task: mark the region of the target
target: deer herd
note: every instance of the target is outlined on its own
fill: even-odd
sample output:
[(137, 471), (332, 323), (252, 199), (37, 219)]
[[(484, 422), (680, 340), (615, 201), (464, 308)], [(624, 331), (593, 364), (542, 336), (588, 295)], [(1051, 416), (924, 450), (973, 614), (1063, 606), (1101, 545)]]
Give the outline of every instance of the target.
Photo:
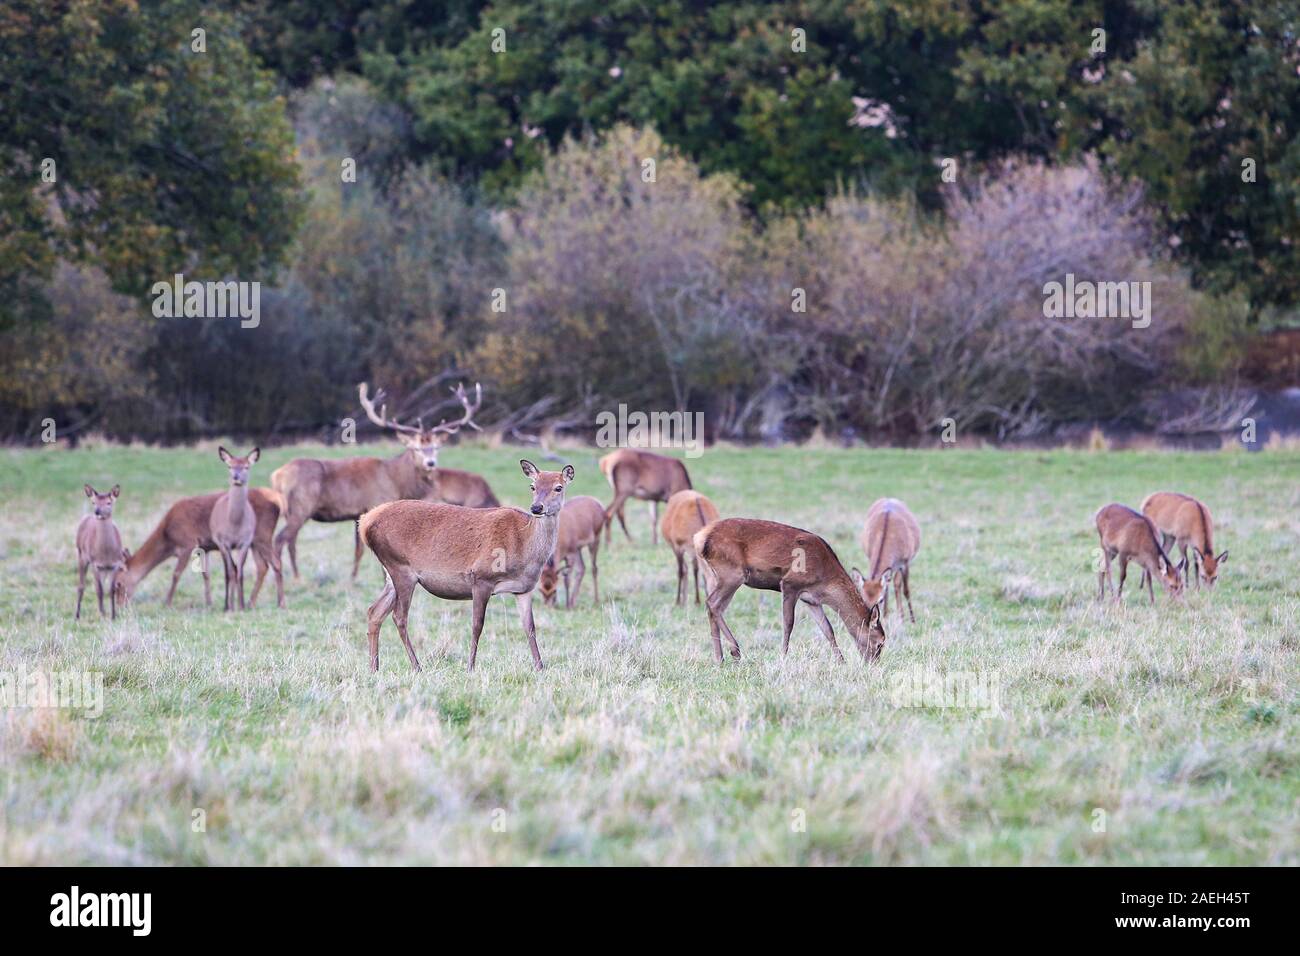
[[(676, 605), (688, 604), (688, 566), (699, 606), (701, 571), (714, 660), (723, 662), (723, 640), (732, 658), (742, 654), (724, 614), (741, 585), (782, 595), (782, 655), (787, 654), (796, 611), (803, 604), (839, 660), (844, 661), (825, 607), (836, 611), (865, 662), (877, 660), (885, 642), (884, 622), (891, 583), (900, 620), (915, 620), (910, 593), (910, 567), (920, 548), (920, 525), (902, 500), (882, 497), (869, 507), (860, 538), (868, 572), (847, 568), (827, 541), (815, 533), (774, 521), (722, 516), (712, 500), (695, 489), (682, 460), (627, 447), (601, 457), (599, 467), (614, 493), (608, 507), (589, 495), (565, 498), (575, 474), (572, 464), (548, 472), (526, 459), (519, 462), (533, 499), (528, 510), (502, 506), (482, 476), (438, 465), (440, 447), (463, 427), (472, 427), (483, 395), (478, 385), (472, 400), (461, 385), (452, 391), (463, 412), (457, 420), (426, 428), (420, 419), (413, 427), (389, 417), (382, 390), (372, 400), (364, 383), (358, 390), (361, 406), (372, 423), (396, 435), (406, 449), (394, 458), (295, 459), (270, 474), (271, 488), (250, 486), (259, 448), (243, 456), (218, 448), (229, 479), (226, 491), (184, 498), (173, 505), (135, 553), (124, 547), (112, 515), (121, 487), (102, 495), (87, 483), (83, 489), (93, 508), (75, 529), (78, 570), (76, 615), (79, 619), (88, 570), (93, 574), (102, 617), (106, 582), (112, 618), (154, 568), (171, 557), (177, 560), (165, 602), (169, 607), (187, 565), (203, 575), (206, 604), (212, 604), (207, 554), (219, 551), (225, 576), (224, 609), (254, 607), (268, 569), (274, 573), (279, 608), (285, 606), (281, 558), (287, 547), (294, 578), (298, 578), (297, 535), (307, 521), (355, 523), (353, 578), (368, 547), (385, 571), (384, 588), (367, 612), (369, 667), (377, 672), (380, 628), (390, 613), (414, 670), (422, 669), (406, 628), (416, 585), (440, 599), (472, 602), (469, 670), (475, 666), (488, 600), (495, 594), (513, 594), (535, 668), (543, 668), (533, 614), (534, 592), (553, 607), (563, 580), (565, 610), (576, 607), (589, 558), (593, 601), (600, 602), (597, 563), (602, 531), (609, 546), (615, 518), (631, 541), (623, 510), (630, 497), (650, 503), (652, 545), (661, 533), (677, 561)], [(1129, 562), (1136, 563), (1153, 604), (1155, 579), (1175, 598), (1182, 594), (1185, 577), (1212, 588), (1229, 552), (1214, 553), (1212, 515), (1203, 503), (1188, 495), (1159, 491), (1145, 498), (1139, 511), (1118, 503), (1106, 504), (1094, 516), (1100, 543), (1098, 599), (1105, 599), (1114, 561), (1120, 566), (1115, 600), (1121, 600)], [(244, 566), (251, 552), (258, 572), (250, 595), (245, 601)], [(1176, 564), (1169, 554), (1170, 545), (1182, 555)], [(660, 523), (658, 504), (667, 504)]]

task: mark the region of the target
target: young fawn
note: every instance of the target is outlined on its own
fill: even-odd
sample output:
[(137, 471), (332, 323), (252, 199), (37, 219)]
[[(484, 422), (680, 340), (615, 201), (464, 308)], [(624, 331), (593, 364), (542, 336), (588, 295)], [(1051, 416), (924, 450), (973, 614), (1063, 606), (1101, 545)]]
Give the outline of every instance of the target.
[(1105, 566), (1099, 570), (1099, 600), (1104, 599), (1108, 582), (1111, 578), (1111, 560), (1118, 558), (1120, 565), (1119, 585), (1115, 600), (1121, 600), (1129, 560), (1133, 560), (1147, 573), (1146, 584), (1153, 605), (1155, 601), (1151, 578), (1158, 576), (1172, 597), (1181, 595), (1183, 583), (1178, 569), (1170, 560), (1158, 541), (1156, 528), (1147, 517), (1121, 504), (1112, 503), (1099, 510), (1095, 519)]
[(92, 514), (84, 516), (78, 524), (75, 537), (78, 560), (78, 586), (75, 619), (79, 619), (88, 568), (93, 570), (100, 614), (104, 615), (104, 580), (107, 576), (110, 595), (111, 618), (115, 619), (119, 588), (118, 575), (124, 565), (125, 557), (120, 534), (112, 519), (114, 504), (120, 493), (120, 486), (115, 484), (107, 494), (100, 494), (87, 483), (83, 488), (93, 507)]
[(637, 449), (622, 448), (603, 456), (597, 464), (616, 494), (606, 512), (605, 524), (606, 544), (610, 542), (612, 519), (616, 516), (628, 539), (631, 540), (624, 517), (624, 507), (628, 498), (633, 497), (650, 502), (652, 544), (656, 544), (656, 534), (658, 523), (657, 503), (668, 500), (677, 491), (692, 488), (691, 480), (683, 462), (675, 458)]
[(720, 631), (727, 636), (732, 657), (740, 658), (740, 648), (723, 615), (738, 588), (743, 584), (756, 589), (780, 591), (783, 604), (783, 656), (787, 654), (797, 601), (805, 603), (840, 662), (844, 661), (822, 605), (834, 608), (848, 628), (865, 662), (877, 660), (885, 641), (880, 604), (868, 604), (862, 591), (864, 579), (856, 568), (850, 577), (826, 540), (810, 532), (782, 524), (763, 520), (732, 518), (713, 522), (695, 534), (694, 546), (705, 572), (709, 618), (715, 661), (722, 662)]
[(209, 524), (212, 539), (221, 553), (225, 572), (225, 611), (233, 610), (234, 594), (237, 587), (239, 610), (245, 610), (243, 566), (253, 542), (256, 529), (256, 516), (249, 499), (249, 474), (251, 467), (260, 458), (260, 450), (256, 447), (245, 457), (232, 456), (224, 447), (219, 447), (219, 457), (229, 470), (230, 488), (214, 504)]
[[(595, 601), (599, 602), (597, 556), (600, 545), (600, 534), (604, 521), (604, 506), (594, 497), (583, 495), (566, 501), (560, 513), (556, 546), (553, 554), (543, 566), (538, 584), (538, 590), (546, 606), (554, 606), (558, 591), (559, 577), (563, 577), (565, 589), (565, 606), (568, 610), (575, 606), (585, 572), (581, 549), (586, 547), (590, 555)], [(576, 564), (576, 581), (570, 590), (570, 573)]]
[[(1213, 520), (1205, 505), (1192, 496), (1170, 492), (1155, 492), (1142, 501), (1141, 511), (1155, 526), (1162, 536), (1162, 546), (1168, 551), (1171, 544), (1181, 552), (1182, 560), (1179, 566), (1198, 587), (1202, 584), (1212, 589), (1217, 579), (1219, 567), (1228, 558), (1228, 550), (1215, 556), (1213, 541)], [(1188, 548), (1195, 563), (1194, 576), (1190, 570)]]
[(473, 671), (488, 600), (493, 594), (514, 594), (536, 670), (543, 667), (537, 644), (532, 608), (533, 593), (543, 566), (555, 549), (565, 488), (574, 479), (574, 468), (567, 464), (561, 472), (542, 472), (529, 460), (520, 460), (522, 471), (531, 483), (533, 498), (530, 511), (507, 507), (479, 509), (413, 500), (401, 500), (384, 504), (364, 514), (359, 523), (361, 537), (382, 564), (387, 574), (384, 590), (368, 610), (368, 637), (371, 671), (378, 671), (378, 635), (384, 619), (391, 612), (413, 668), (418, 672), (421, 668), (408, 636), (407, 621), (412, 595), (417, 584), (438, 598), (473, 601), (471, 645), (467, 669)]
[(688, 489), (677, 492), (670, 497), (661, 526), (662, 536), (675, 553), (677, 568), (677, 587), (676, 604), (682, 606), (686, 605), (686, 561), (690, 562), (693, 572), (696, 605), (700, 604), (699, 577), (699, 564), (694, 548), (694, 535), (704, 527), (719, 518), (719, 512), (715, 505), (703, 494)]
[[(225, 493), (219, 492), (183, 498), (174, 503), (136, 552), (127, 554), (125, 569), (119, 576), (122, 603), (129, 603), (141, 581), (158, 565), (172, 558), (177, 558), (165, 603), (170, 608), (183, 572), (189, 567), (195, 551), (202, 551), (203, 559), (200, 568), (204, 584), (205, 604), (211, 605), (210, 577), (207, 565), (207, 552), (217, 549), (210, 528), (213, 506)], [(257, 521), (252, 550), (257, 569), (257, 576), (248, 605), (254, 608), (268, 568), (274, 571), (278, 607), (285, 607), (281, 567), (273, 546), (273, 534), (281, 511), (279, 494), (268, 488), (249, 488), (249, 497)]]
[(915, 619), (910, 600), (910, 562), (919, 551), (920, 541), (919, 525), (911, 512), (901, 501), (891, 498), (880, 498), (871, 505), (860, 539), (869, 562), (869, 570), (863, 594), (870, 605), (879, 602), (887, 612), (888, 585), (893, 582), (900, 620), (903, 614), (902, 601), (906, 599), (908, 614), (913, 623)]

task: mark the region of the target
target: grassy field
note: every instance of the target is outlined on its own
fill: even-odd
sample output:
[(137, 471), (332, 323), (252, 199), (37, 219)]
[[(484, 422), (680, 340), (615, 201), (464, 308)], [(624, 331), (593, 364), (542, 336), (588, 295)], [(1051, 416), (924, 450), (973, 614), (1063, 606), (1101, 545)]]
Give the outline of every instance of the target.
[[(650, 545), (645, 504), (629, 505), (630, 545), (619, 536), (601, 556), (602, 605), (585, 588), (576, 612), (537, 608), (538, 637), (547, 670), (534, 674), (510, 597), (493, 599), (475, 673), (467, 676), (469, 606), (416, 593), (410, 628), (426, 672), (412, 674), (390, 619), (382, 633), (380, 674), (367, 672), (364, 611), (382, 585), (377, 562), (367, 556), (357, 583), (349, 583), (352, 526), (308, 524), (298, 541), (302, 579), (287, 582), (288, 610), (266, 600), (248, 614), (205, 609), (198, 575), (186, 573), (174, 609), (162, 608), (170, 564), (146, 579), (130, 612), (111, 624), (93, 613), (75, 624), (74, 527), (86, 504), (80, 486), (122, 484), (117, 523), (134, 549), (176, 496), (221, 488), (226, 475), (211, 444), (199, 448), (0, 451), (0, 673), (92, 672), (104, 675), (103, 713), (7, 706), (0, 713), (0, 864), (724, 863), (837, 864), (1300, 864), (1300, 452), (1214, 454), (712, 448), (690, 465), (696, 483), (726, 514), (770, 517), (821, 532), (849, 564), (864, 563), (856, 537), (869, 502), (885, 493), (904, 498), (920, 519), (924, 541), (911, 578), (918, 622), (900, 626), (892, 605), (880, 664), (864, 667), (840, 621), (831, 616), (849, 663), (840, 666), (801, 609), (787, 660), (779, 657), (779, 596), (742, 589), (728, 614), (746, 657), (715, 666), (702, 610), (675, 610), (672, 553)], [(1164, 487), (1200, 495), (1216, 514), (1218, 547), (1232, 550), (1216, 591), (1150, 607), (1131, 576), (1123, 607), (1095, 603), (1093, 511)], [(457, 447), (444, 463), (482, 472), (506, 503), (528, 502), (516, 450)], [(929, 679), (972, 679), (998, 693), (997, 710), (950, 698), (902, 700), (897, 691)], [(571, 492), (609, 498), (592, 449), (568, 453), (579, 474)], [(253, 471), (257, 485), (295, 454), (339, 455), (340, 449), (271, 449)]]

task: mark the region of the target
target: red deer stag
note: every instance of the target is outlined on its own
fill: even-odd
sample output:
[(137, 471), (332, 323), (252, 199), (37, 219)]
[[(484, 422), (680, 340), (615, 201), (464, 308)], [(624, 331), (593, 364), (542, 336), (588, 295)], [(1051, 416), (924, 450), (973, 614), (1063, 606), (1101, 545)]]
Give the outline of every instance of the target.
[[(380, 504), (403, 499), (427, 500), (476, 508), (496, 507), (499, 503), (484, 478), (468, 472), (438, 467), (436, 458), (444, 441), (464, 426), (479, 429), (472, 419), (481, 404), (481, 386), (477, 386), (473, 403), (460, 384), (452, 392), (463, 407), (463, 416), (452, 423), (444, 421), (430, 429), (402, 424), (387, 417), (382, 390), (371, 400), (365, 383), (359, 386), (360, 402), (368, 417), (376, 425), (395, 433), (407, 449), (391, 459), (368, 457), (337, 460), (294, 459), (271, 474), (271, 483), (284, 499), (285, 525), (274, 540), (278, 558), (287, 544), (293, 573), (297, 578), (296, 537), (307, 520), (326, 522), (353, 521)], [(355, 531), (352, 577), (356, 577), (365, 546), (359, 531)]]
[(605, 522), (606, 544), (610, 542), (612, 519), (616, 516), (628, 539), (631, 540), (624, 517), (624, 506), (628, 498), (633, 497), (650, 502), (652, 544), (657, 543), (658, 503), (667, 501), (676, 492), (693, 488), (684, 462), (675, 458), (637, 449), (622, 448), (603, 456), (598, 464), (614, 492), (614, 497), (606, 512)]
[(675, 554), (677, 566), (677, 592), (675, 604), (684, 606), (686, 602), (686, 562), (690, 563), (693, 571), (695, 603), (700, 604), (699, 579), (699, 565), (693, 544), (694, 535), (705, 526), (719, 518), (719, 510), (704, 494), (688, 489), (677, 492), (669, 498), (661, 528), (663, 537)]
[(79, 619), (88, 570), (93, 570), (100, 614), (104, 617), (104, 578), (108, 581), (110, 598), (111, 616), (115, 621), (119, 590), (118, 575), (124, 565), (124, 553), (120, 534), (112, 519), (114, 504), (120, 493), (120, 486), (115, 484), (107, 494), (99, 493), (87, 483), (83, 490), (92, 503), (92, 513), (83, 517), (77, 526), (75, 538), (78, 562), (78, 578), (77, 601), (74, 619)]
[[(181, 576), (196, 548), (204, 553), (201, 571), (204, 580), (205, 604), (211, 605), (210, 580), (205, 554), (218, 548), (211, 536), (210, 524), (213, 507), (225, 493), (218, 492), (199, 496), (186, 497), (174, 503), (137, 551), (128, 554), (125, 570), (121, 576), (123, 602), (129, 602), (139, 584), (159, 564), (174, 557), (177, 559), (165, 604), (171, 607)], [(256, 516), (256, 526), (252, 547), (257, 576), (248, 605), (254, 607), (268, 569), (274, 570), (278, 607), (285, 607), (281, 568), (273, 546), (274, 531), (281, 511), (278, 494), (269, 488), (250, 488), (248, 497)]]
[[(581, 552), (584, 547), (589, 551), (593, 579), (594, 599), (599, 604), (597, 557), (600, 545), (600, 535), (604, 520), (604, 506), (594, 497), (583, 495), (566, 501), (560, 514), (557, 542), (554, 552), (544, 565), (539, 579), (538, 590), (546, 607), (555, 606), (559, 580), (563, 576), (566, 610), (575, 607), (585, 573), (585, 566)], [(570, 588), (570, 575), (576, 565), (576, 581)]]
[(880, 604), (867, 604), (862, 591), (864, 580), (856, 568), (850, 577), (827, 541), (810, 532), (779, 523), (754, 519), (728, 518), (710, 524), (695, 534), (694, 546), (705, 572), (709, 618), (715, 661), (723, 662), (720, 632), (726, 635), (733, 658), (741, 657), (739, 645), (723, 615), (740, 585), (781, 592), (783, 605), (782, 655), (787, 654), (797, 601), (806, 604), (840, 662), (844, 661), (822, 605), (833, 608), (848, 628), (865, 663), (878, 659), (885, 640)]
[(391, 612), (413, 669), (422, 670), (407, 633), (408, 613), (416, 584), (443, 600), (472, 600), (472, 635), (467, 669), (474, 670), (488, 600), (493, 594), (513, 593), (537, 671), (543, 667), (536, 640), (532, 607), (533, 593), (545, 562), (555, 550), (565, 489), (574, 477), (574, 468), (567, 464), (561, 472), (542, 472), (529, 460), (520, 460), (522, 470), (531, 483), (533, 498), (529, 512), (511, 507), (480, 509), (403, 499), (384, 504), (364, 514), (359, 523), (361, 537), (386, 570), (385, 588), (368, 610), (368, 639), (371, 671), (378, 671), (378, 637), (383, 621)]

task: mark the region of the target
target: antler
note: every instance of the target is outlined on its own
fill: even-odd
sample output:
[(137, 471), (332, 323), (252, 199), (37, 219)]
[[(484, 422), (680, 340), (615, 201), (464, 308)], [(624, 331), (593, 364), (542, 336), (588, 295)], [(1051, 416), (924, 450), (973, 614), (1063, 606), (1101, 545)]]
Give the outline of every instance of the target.
[(382, 403), (385, 395), (382, 389), (377, 392), (373, 401), (369, 397), (367, 384), (363, 382), (359, 387), (359, 394), (360, 402), (368, 417), (373, 423), (383, 428), (389, 429), (404, 433), (419, 434), (422, 429), (402, 424), (386, 417), (386, 404), (381, 404), (379, 412), (375, 411), (374, 402)]
[(481, 428), (471, 419), (481, 405), (481, 384), (477, 383), (474, 402), (470, 402), (462, 384), (458, 384), (452, 391), (454, 395), (461, 403), (465, 410), (464, 415), (455, 422), (447, 423), (445, 419), (432, 429), (432, 433), (451, 435), (456, 433), (462, 427), (467, 425), (481, 432)]

